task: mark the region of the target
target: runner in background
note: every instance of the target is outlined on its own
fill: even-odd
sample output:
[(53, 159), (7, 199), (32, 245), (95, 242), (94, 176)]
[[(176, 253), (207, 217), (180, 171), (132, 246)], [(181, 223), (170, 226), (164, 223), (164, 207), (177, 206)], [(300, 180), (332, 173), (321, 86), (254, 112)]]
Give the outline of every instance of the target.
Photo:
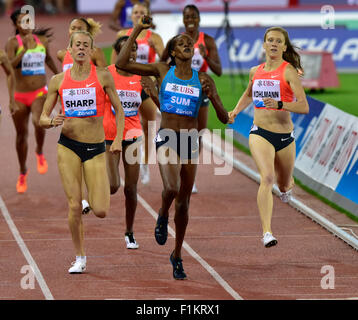
[(299, 78), (299, 73), (303, 70), (301, 64), (299, 55), (291, 43), (287, 31), (280, 27), (273, 27), (266, 30), (263, 45), (266, 55), (266, 62), (254, 67), (250, 70), (248, 87), (242, 95), (233, 111), (229, 112), (229, 123), (233, 123), (236, 116), (253, 101), (255, 105), (253, 124), (249, 136), (249, 147), (253, 158), (258, 168), (260, 176), (260, 184), (257, 196), (257, 203), (262, 224), (263, 234), (262, 240), (265, 247), (270, 247), (277, 244), (277, 240), (272, 234), (271, 225), (273, 206), (272, 188), (276, 178), (277, 186), (281, 192), (280, 197), (283, 202), (289, 201), (294, 183), (293, 174), (296, 153), (292, 122), (290, 112), (305, 114), (309, 112), (309, 107), (303, 87)]
[(189, 218), (189, 203), (196, 172), (199, 145), (197, 130), (197, 117), (201, 103), (202, 93), (206, 93), (212, 102), (219, 120), (226, 124), (228, 120), (228, 115), (217, 93), (214, 81), (205, 73), (199, 73), (191, 68), (192, 58), (194, 54), (194, 43), (191, 37), (185, 34), (178, 35), (169, 41), (168, 52), (171, 59), (170, 65), (165, 62), (160, 62), (145, 64), (130, 61), (131, 51), (136, 38), (144, 29), (148, 29), (151, 25), (150, 17), (144, 16), (135, 27), (118, 56), (116, 66), (121, 69), (136, 74), (157, 77), (160, 87), (160, 95), (161, 125), (156, 137), (156, 144), (159, 167), (163, 183), (162, 202), (155, 229), (155, 239), (159, 245), (163, 245), (167, 242), (169, 209), (175, 199), (175, 247), (170, 256), (170, 261), (173, 267), (173, 278), (180, 280), (186, 279), (181, 256), (181, 250)]
[[(113, 78), (108, 70), (104, 68), (96, 67), (90, 63), (93, 48), (93, 38), (88, 32), (80, 31), (72, 34), (70, 41), (69, 49), (74, 61), (72, 68), (53, 77), (49, 84), (49, 91), (40, 120), (40, 125), (46, 128), (62, 126), (60, 138), (58, 142), (57, 159), (61, 179), (68, 202), (69, 210), (68, 220), (76, 255), (76, 261), (68, 271), (70, 273), (82, 273), (86, 268), (86, 256), (84, 248), (84, 229), (82, 219), (82, 181), (84, 177), (88, 192), (90, 205), (94, 214), (100, 218), (105, 218), (110, 206), (110, 194), (105, 155), (105, 137), (103, 125), (103, 120), (106, 96), (107, 94), (116, 113), (116, 120), (117, 134), (110, 148), (110, 152), (120, 152), (122, 148), (122, 141), (124, 122), (124, 113), (114, 85)], [(63, 111), (52, 118), (51, 114), (60, 96)]]
[[(8, 58), (6, 54), (3, 50), (0, 50), (0, 64), (6, 74), (7, 78), (7, 82), (9, 98), (9, 110), (11, 115), (13, 115), (17, 110), (17, 106), (14, 99), (15, 81), (16, 83), (14, 71)], [(2, 114), (1, 116), (2, 111), (0, 105), (0, 122), (1, 124), (1, 120)]]
[[(101, 29), (101, 23), (97, 22), (91, 18), (85, 18), (81, 17), (79, 18), (75, 18), (70, 22), (69, 31), (69, 38), (74, 32), (81, 31), (86, 31), (90, 33), (94, 39), (98, 34), (102, 32)], [(57, 56), (58, 60), (62, 63), (62, 68), (64, 72), (72, 66), (73, 60), (67, 48), (66, 49), (62, 49), (57, 52)], [(91, 57), (91, 61), (94, 65), (99, 67), (103, 67), (107, 66), (106, 60), (103, 52), (101, 48), (95, 46), (93, 53)]]
[(15, 36), (9, 38), (6, 44), (6, 51), (13, 68), (15, 72), (16, 82), (14, 98), (18, 108), (17, 112), (12, 115), (16, 131), (16, 148), (20, 169), (20, 174), (16, 185), (17, 193), (25, 193), (27, 189), (27, 180), (28, 170), (26, 164), (28, 148), (28, 124), (30, 113), (32, 114), (32, 122), (35, 129), (37, 169), (40, 174), (45, 174), (48, 169), (48, 165), (43, 153), (43, 148), (45, 137), (45, 130), (39, 126), (39, 120), (47, 93), (45, 64), (49, 67), (54, 74), (58, 72), (54, 62), (49, 52), (49, 42), (51, 37), (50, 28), (34, 30), (27, 15), (19, 10), (15, 10), (11, 15), (11, 19), (15, 27)]
[[(209, 68), (216, 76), (221, 76), (222, 72), (222, 68), (220, 59), (215, 41), (213, 37), (200, 31), (199, 27), (200, 25), (200, 10), (194, 5), (186, 5), (183, 10), (183, 23), (185, 27), (185, 33), (192, 37), (195, 43), (194, 46), (194, 55), (192, 61), (192, 68), (197, 71), (203, 72), (207, 72)], [(207, 127), (208, 109), (210, 102), (208, 98), (204, 94), (198, 117), (198, 131), (200, 132)], [(165, 49), (162, 56), (162, 61), (168, 61), (168, 56), (167, 49)], [(197, 193), (198, 190), (194, 182), (192, 193)], [(202, 150), (202, 136), (199, 137), (200, 151)]]
[[(140, 111), (141, 121), (144, 133), (144, 139), (143, 143), (144, 147), (142, 158), (142, 163), (140, 167), (141, 180), (142, 184), (148, 184), (150, 180), (150, 173), (148, 164), (150, 155), (154, 152), (154, 143), (148, 139), (150, 136), (154, 136), (154, 132), (149, 133), (149, 121), (156, 122), (157, 112), (157, 107), (151, 98), (143, 102)], [(142, 63), (152, 63), (156, 61), (156, 54), (159, 58), (160, 59), (164, 49), (164, 45), (160, 35), (148, 29), (143, 29), (137, 39), (138, 47), (137, 58), (137, 62)], [(145, 4), (138, 3), (133, 6), (131, 18), (134, 27), (136, 26), (142, 17), (150, 14), (149, 9)], [(125, 35), (129, 36), (133, 30), (133, 28), (128, 29), (124, 29), (118, 32), (117, 38)], [(111, 63), (115, 63), (116, 55), (114, 51), (112, 51)]]
[[(126, 245), (128, 249), (137, 249), (139, 246), (134, 236), (133, 228), (137, 204), (137, 184), (139, 176), (140, 164), (140, 149), (143, 132), (139, 116), (139, 111), (143, 104), (149, 97), (142, 88), (141, 83), (141, 77), (116, 68), (113, 63), (108, 68), (112, 75), (115, 83), (116, 89), (123, 107), (125, 116), (125, 124), (122, 143), (122, 158), (124, 170), (124, 184), (125, 206), (126, 215), (125, 216), (126, 225), (125, 238)], [(119, 166), (121, 154), (114, 154), (109, 151), (111, 145), (116, 135), (116, 125), (114, 112), (108, 100), (105, 108), (104, 119), (104, 125), (106, 141), (106, 151), (107, 167), (110, 184), (111, 195), (113, 194), (120, 188), (120, 181)], [(127, 40), (129, 36), (122, 36), (116, 40), (113, 47), (118, 55), (123, 45)], [(131, 52), (130, 61), (136, 61), (138, 45), (134, 42)]]
[(133, 6), (139, 3), (143, 3), (144, 4), (149, 8), (150, 8), (150, 0), (118, 0), (115, 4), (114, 9), (111, 15), (109, 22), (109, 26), (112, 30), (116, 31), (120, 31), (122, 29), (134, 27), (131, 19), (132, 11)]

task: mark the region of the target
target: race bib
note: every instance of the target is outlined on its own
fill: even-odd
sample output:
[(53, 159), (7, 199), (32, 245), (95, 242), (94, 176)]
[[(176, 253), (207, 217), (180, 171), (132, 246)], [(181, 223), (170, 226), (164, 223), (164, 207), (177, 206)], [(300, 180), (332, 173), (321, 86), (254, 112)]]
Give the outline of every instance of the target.
[(22, 74), (26, 76), (27, 75), (41, 75), (45, 74), (45, 60), (46, 54), (42, 52), (26, 52), (22, 58)]
[(196, 87), (192, 86), (185, 86), (174, 83), (167, 82), (164, 93), (164, 103), (161, 107), (161, 110), (165, 112), (178, 114), (179, 115), (192, 116), (192, 117), (196, 116), (196, 112), (198, 103), (200, 96), (200, 89)]
[(138, 47), (137, 51), (137, 55), (136, 62), (140, 63), (147, 64), (149, 59), (149, 50), (150, 48), (148, 44), (139, 44)]
[[(124, 111), (125, 117), (129, 117), (136, 116), (138, 113), (139, 108), (142, 102), (140, 92), (129, 90), (117, 90), (117, 93), (122, 104), (123, 109)], [(115, 116), (115, 112), (113, 106), (111, 106), (112, 111)]]
[(253, 101), (256, 107), (260, 108), (264, 108), (265, 106), (263, 100), (263, 98), (271, 98), (277, 101), (281, 101), (280, 90), (280, 80), (262, 79), (258, 79), (254, 81), (252, 94)]
[(194, 55), (192, 59), (192, 63), (191, 68), (197, 71), (199, 71), (200, 70), (204, 62), (204, 58), (203, 57), (200, 53), (200, 52), (199, 48), (195, 48), (194, 51)]
[(96, 94), (96, 88), (91, 87), (87, 88), (65, 89), (64, 88), (62, 98), (66, 117), (84, 117), (93, 116), (97, 115)]

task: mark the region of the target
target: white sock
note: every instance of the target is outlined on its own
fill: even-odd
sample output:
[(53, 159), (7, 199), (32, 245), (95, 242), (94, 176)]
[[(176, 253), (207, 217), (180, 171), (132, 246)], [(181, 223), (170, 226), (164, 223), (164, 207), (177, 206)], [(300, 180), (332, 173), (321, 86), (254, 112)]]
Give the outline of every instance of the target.
[(76, 262), (79, 261), (80, 261), (80, 262), (85, 264), (86, 262), (86, 256), (76, 256)]
[(83, 209), (87, 207), (89, 207), (89, 202), (88, 204), (87, 200), (82, 200), (82, 209)]

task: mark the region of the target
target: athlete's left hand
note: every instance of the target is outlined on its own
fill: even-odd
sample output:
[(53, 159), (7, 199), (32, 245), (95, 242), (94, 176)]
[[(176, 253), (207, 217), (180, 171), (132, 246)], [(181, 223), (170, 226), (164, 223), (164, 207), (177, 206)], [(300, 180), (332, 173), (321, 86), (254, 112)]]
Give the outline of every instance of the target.
[(205, 59), (207, 58), (207, 52), (206, 48), (203, 44), (199, 44), (199, 51), (202, 57)]
[(214, 83), (212, 79), (210, 77), (206, 76), (203, 75), (205, 74), (199, 74), (199, 78), (201, 83), (202, 89), (202, 90), (208, 97), (209, 98), (216, 92), (216, 88)]
[(19, 110), (18, 106), (15, 101), (14, 99), (10, 99), (9, 106), (10, 114), (13, 115)]
[(115, 139), (110, 147), (109, 151), (112, 153), (120, 153), (122, 150), (122, 141), (120, 141), (117, 139)]
[(278, 101), (275, 100), (271, 98), (263, 98), (263, 101), (267, 109), (268, 108), (278, 109)]

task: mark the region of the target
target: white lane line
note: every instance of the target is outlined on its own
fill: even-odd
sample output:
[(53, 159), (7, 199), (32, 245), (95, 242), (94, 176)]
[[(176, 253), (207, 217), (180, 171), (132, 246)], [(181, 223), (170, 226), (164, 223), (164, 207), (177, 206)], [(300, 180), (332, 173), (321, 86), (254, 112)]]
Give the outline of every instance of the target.
[(8, 226), (24, 256), (27, 262), (31, 267), (37, 280), (42, 291), (47, 301), (48, 300), (55, 300), (49, 289), (35, 261), (31, 255), (16, 226), (13, 221), (7, 208), (1, 196), (0, 197), (0, 209)]
[[(183, 242), (183, 247), (194, 259), (198, 261), (221, 286), (236, 300), (244, 300), (211, 266), (192, 249), (186, 241)], [(155, 220), (157, 220), (158, 215), (148, 203), (138, 194), (138, 200), (145, 209), (152, 215)], [(175, 238), (175, 231), (168, 225), (168, 231), (171, 236)]]

